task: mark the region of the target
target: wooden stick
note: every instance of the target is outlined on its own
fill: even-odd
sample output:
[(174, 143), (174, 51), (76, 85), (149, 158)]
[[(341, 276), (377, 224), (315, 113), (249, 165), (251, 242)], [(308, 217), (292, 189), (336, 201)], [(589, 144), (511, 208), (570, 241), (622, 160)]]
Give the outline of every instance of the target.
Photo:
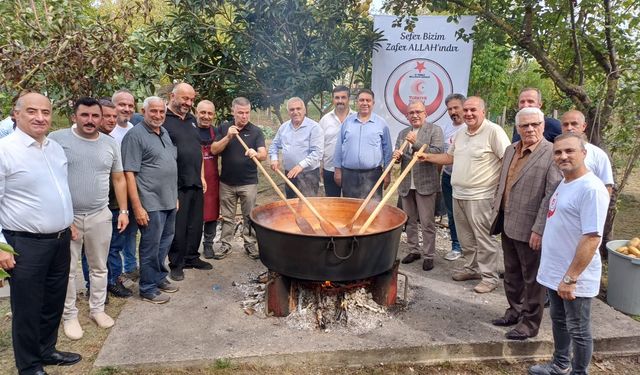
[(318, 220), (322, 228), (327, 234), (332, 235), (337, 235), (342, 234), (334, 225), (323, 218), (315, 208), (308, 200), (300, 191), (286, 176), (283, 172), (276, 168), (276, 171), (283, 179), (287, 184), (295, 193), (298, 197), (308, 208), (312, 213)]
[[(316, 234), (316, 232), (308, 221), (304, 217), (300, 216), (297, 212), (290, 204), (285, 196), (282, 192), (277, 186), (277, 185), (269, 175), (262, 165), (255, 156), (251, 158), (269, 182), (278, 195), (285, 203), (295, 217), (296, 222), (303, 233), (311, 233)], [(245, 149), (245, 150), (249, 150), (249, 148), (246, 144), (237, 133), (236, 137)]]
[(428, 144), (424, 144), (419, 151), (415, 153), (412, 159), (399, 177), (387, 192), (383, 198), (376, 207), (374, 211), (360, 229), (358, 234), (364, 234), (370, 225), (377, 216), (384, 206), (387, 201), (391, 198), (392, 194), (396, 191), (400, 184), (403, 180), (409, 173), (414, 165), (418, 161), (418, 157), (423, 151)]
[[(393, 159), (389, 164), (365, 199), (349, 222), (346, 227), (350, 232), (355, 222), (360, 215), (368, 204), (373, 196), (374, 196), (377, 189), (382, 183), (387, 174), (390, 172), (394, 164)], [(403, 152), (409, 142), (406, 139), (402, 144), (398, 150)]]

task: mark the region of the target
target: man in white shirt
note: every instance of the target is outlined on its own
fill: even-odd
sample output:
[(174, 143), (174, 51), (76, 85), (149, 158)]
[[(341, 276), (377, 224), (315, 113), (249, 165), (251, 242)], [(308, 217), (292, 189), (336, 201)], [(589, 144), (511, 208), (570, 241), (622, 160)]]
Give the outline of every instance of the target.
[[(132, 211), (130, 211), (129, 220), (129, 224), (124, 232), (117, 232), (112, 240), (122, 247), (123, 261), (123, 276), (132, 281), (138, 280), (139, 276), (139, 271), (136, 256), (136, 238), (138, 231), (138, 227)], [(135, 126), (130, 122), (135, 112), (135, 100), (131, 92), (125, 89), (122, 89), (115, 92), (112, 96), (112, 103), (116, 106), (117, 116), (117, 126), (109, 133), (120, 145), (126, 133)]]
[(57, 334), (63, 310), (70, 265), (70, 243), (72, 236), (70, 229), (73, 219), (72, 203), (67, 181), (67, 159), (61, 146), (45, 137), (51, 125), (52, 108), (49, 99), (38, 93), (29, 93), (18, 99), (14, 108), (17, 129), (10, 135), (0, 140), (0, 220), (6, 240), (20, 255), (16, 257), (0, 250), (0, 266), (11, 274), (10, 291), (11, 298), (13, 347), (18, 374), (46, 374), (43, 365), (71, 365), (81, 360), (80, 354), (56, 351)]
[(590, 325), (591, 315), (591, 300), (599, 294), (601, 271), (601, 260), (597, 250), (601, 241), (609, 203), (609, 196), (602, 182), (586, 167), (585, 160), (588, 154), (582, 136), (576, 133), (566, 132), (555, 139), (553, 150), (555, 163), (563, 173), (564, 177), (551, 197), (542, 242), (542, 250), (537, 282), (548, 288), (554, 343), (554, 354), (551, 362), (530, 367), (528, 373), (533, 375), (554, 374), (586, 374), (592, 354), (593, 344)]
[[(600, 148), (585, 141), (585, 146), (587, 153), (585, 160), (585, 164), (605, 185), (610, 195), (611, 194), (614, 182), (611, 163), (607, 154)], [(561, 125), (563, 133), (572, 132), (583, 136), (587, 126), (584, 115), (579, 111), (575, 110), (571, 110), (564, 113), (561, 117)]]
[[(449, 229), (452, 249), (444, 257), (446, 260), (453, 261), (462, 257), (462, 249), (458, 239), (453, 212), (453, 204), (451, 178), (452, 168), (452, 164), (442, 166), (441, 182), (443, 199), (447, 212)], [(436, 124), (442, 127), (444, 138), (444, 152), (446, 153), (453, 142), (456, 133), (462, 129), (466, 128), (463, 117), (463, 104), (466, 99), (464, 95), (457, 93), (452, 93), (444, 99), (451, 122), (444, 125)]]
[(319, 122), (324, 134), (323, 172), (323, 180), (326, 197), (341, 197), (341, 186), (337, 185), (334, 180), (334, 171), (333, 160), (336, 142), (339, 134), (341, 125), (347, 117), (356, 112), (350, 109), (349, 97), (350, 93), (346, 86), (336, 86), (332, 92), (332, 101), (334, 109), (323, 116)]
[(132, 117), (135, 112), (135, 100), (131, 92), (125, 89), (121, 89), (114, 93), (111, 100), (116, 107), (117, 113), (117, 125), (110, 134), (120, 144), (124, 136), (134, 125), (130, 122)]

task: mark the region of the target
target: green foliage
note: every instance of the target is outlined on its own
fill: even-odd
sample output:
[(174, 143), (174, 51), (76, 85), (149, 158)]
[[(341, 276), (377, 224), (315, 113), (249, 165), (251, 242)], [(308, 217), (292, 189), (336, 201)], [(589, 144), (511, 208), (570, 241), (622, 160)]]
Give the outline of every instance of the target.
[(333, 81), (342, 75), (347, 68), (366, 72), (369, 68), (370, 54), (382, 37), (380, 32), (372, 31), (371, 19), (361, 15), (354, 6), (355, 2), (332, 0), (311, 3), (305, 0), (237, 0), (223, 1), (173, 0), (175, 10), (144, 32), (134, 37), (136, 41), (134, 46), (143, 57), (139, 62), (144, 71), (146, 66), (153, 65), (159, 73), (173, 80), (184, 80), (193, 84), (202, 98), (213, 100), (219, 108), (228, 108), (231, 100), (237, 96), (247, 96), (257, 108), (277, 108), (290, 96), (301, 96), (306, 102), (322, 91), (331, 89)]
[(24, 89), (30, 89), (45, 93), (53, 100), (56, 107), (65, 106), (68, 100), (87, 95), (97, 96), (110, 95), (119, 84), (133, 80), (131, 71), (126, 68), (134, 61), (134, 56), (127, 45), (128, 33), (126, 29), (127, 19), (137, 3), (132, 2), (130, 6), (121, 8), (118, 14), (100, 15), (90, 0), (49, 0), (37, 2), (7, 1), (0, 2), (0, 13), (13, 16), (3, 18), (0, 35), (0, 92), (6, 93), (0, 98), (3, 111), (8, 111), (11, 98)]
[[(433, 0), (426, 5), (430, 11), (451, 13), (451, 19), (464, 14), (474, 14), (480, 17), (472, 35), (460, 35), (465, 38), (472, 37), (478, 40), (490, 40), (502, 48), (508, 49), (512, 55), (526, 60), (535, 59), (539, 67), (540, 80), (551, 80), (558, 91), (576, 107), (585, 113), (589, 123), (591, 140), (597, 144), (606, 137), (609, 121), (615, 117), (613, 113), (621, 86), (629, 84), (623, 74), (640, 56), (640, 44), (637, 37), (640, 9), (640, 2), (629, 0), (622, 0), (611, 4), (610, 0), (585, 0), (578, 2), (559, 0), (544, 1), (486, 0)], [(385, 3), (387, 8), (402, 16), (403, 21), (411, 23), (411, 17), (425, 2), (414, 0), (389, 0)], [(477, 73), (474, 78), (486, 78)], [(494, 69), (486, 65), (484, 69)], [(633, 75), (637, 77), (637, 69)]]
[(220, 359), (216, 359), (214, 363), (213, 368), (217, 370), (223, 369), (227, 369), (232, 368), (232, 363), (230, 359), (226, 358), (218, 358)]
[(95, 369), (94, 375), (112, 375), (121, 374), (122, 372), (121, 370), (116, 367), (112, 367), (108, 366), (109, 367), (103, 367), (96, 370)]

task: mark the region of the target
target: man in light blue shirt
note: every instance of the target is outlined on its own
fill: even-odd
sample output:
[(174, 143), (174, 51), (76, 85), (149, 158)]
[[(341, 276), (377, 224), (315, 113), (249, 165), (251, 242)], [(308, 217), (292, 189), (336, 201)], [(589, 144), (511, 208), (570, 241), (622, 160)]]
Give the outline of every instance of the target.
[[(383, 168), (390, 163), (392, 155), (391, 140), (388, 125), (384, 119), (372, 112), (374, 101), (374, 93), (368, 89), (363, 89), (358, 93), (357, 98), (358, 113), (348, 117), (343, 124), (335, 147), (334, 162), (335, 170), (334, 175), (335, 183), (342, 187), (344, 197), (365, 198), (381, 176)], [(390, 176), (386, 175), (384, 182), (385, 187), (390, 183)], [(382, 196), (382, 187), (375, 193), (379, 200)]]
[[(271, 162), (271, 167), (274, 171), (278, 169), (280, 165), (278, 152), (282, 151), (282, 163), (286, 175), (305, 196), (317, 196), (320, 178), (320, 163), (323, 153), (323, 133), (318, 123), (306, 117), (306, 109), (303, 100), (298, 97), (293, 97), (287, 101), (287, 108), (290, 120), (281, 125), (269, 149), (269, 155)], [(286, 185), (285, 189), (287, 198), (292, 198), (296, 197), (295, 193)]]

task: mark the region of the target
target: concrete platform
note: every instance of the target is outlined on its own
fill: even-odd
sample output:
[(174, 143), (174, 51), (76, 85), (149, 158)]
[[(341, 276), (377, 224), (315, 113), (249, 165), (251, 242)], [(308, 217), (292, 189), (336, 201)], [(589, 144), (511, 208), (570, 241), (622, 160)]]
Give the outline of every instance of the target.
[[(337, 331), (311, 331), (289, 328), (283, 318), (267, 318), (245, 314), (239, 302), (245, 298), (233, 283), (247, 283), (250, 273), (258, 274), (265, 270), (261, 262), (248, 259), (239, 243), (234, 245), (234, 252), (226, 259), (215, 261), (213, 271), (185, 270), (185, 280), (179, 283), (181, 290), (171, 296), (171, 301), (164, 305), (152, 305), (134, 297), (126, 304), (95, 362), (96, 367), (115, 366), (176, 365), (211, 364), (215, 359), (226, 358), (236, 362), (249, 362), (270, 365), (301, 363), (348, 366), (369, 364), (411, 362), (427, 363), (498, 359), (516, 359), (550, 357), (553, 349), (548, 308), (545, 313), (540, 334), (536, 338), (522, 342), (513, 342), (503, 338), (507, 328), (493, 327), (490, 320), (499, 317), (507, 306), (502, 287), (489, 294), (477, 295), (472, 289), (476, 281), (455, 282), (449, 277), (453, 268), (463, 266), (463, 259), (451, 263), (441, 258), (446, 248), (439, 239), (439, 255), (435, 262), (435, 269), (429, 272), (421, 271), (421, 260), (401, 267), (401, 271), (409, 275), (409, 305), (405, 308), (392, 309), (392, 318), (368, 333), (355, 335)], [(598, 299), (594, 299), (592, 323), (596, 355), (637, 354), (640, 350), (640, 323), (616, 311)], [(401, 245), (399, 257), (406, 255), (406, 245)]]

